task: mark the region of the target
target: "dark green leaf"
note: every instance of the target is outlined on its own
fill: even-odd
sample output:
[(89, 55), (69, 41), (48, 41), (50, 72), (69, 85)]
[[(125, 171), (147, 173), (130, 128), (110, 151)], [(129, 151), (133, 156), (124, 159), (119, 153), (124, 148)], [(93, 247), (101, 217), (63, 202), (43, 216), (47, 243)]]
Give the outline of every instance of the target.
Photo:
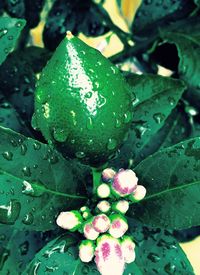
[(162, 150), (150, 156), (138, 165), (134, 170), (138, 176), (139, 180), (147, 189), (147, 196), (142, 202), (132, 205), (129, 212), (129, 216), (135, 216), (144, 223), (150, 226), (177, 229), (182, 229), (192, 227), (200, 224), (200, 175), (199, 171), (200, 167), (200, 138), (198, 137), (180, 143), (176, 145)]
[(132, 27), (132, 29), (135, 35), (136, 39), (143, 39), (149, 40), (147, 39), (154, 35), (157, 36), (158, 30), (161, 26), (165, 26), (172, 22), (181, 18), (185, 18), (186, 16), (190, 14), (195, 7), (194, 3), (189, 0), (184, 1), (178, 0), (173, 1), (173, 0), (162, 1), (158, 0), (144, 0), (141, 5), (137, 11)]
[(45, 233), (37, 232), (21, 231), (21, 232), (14, 230), (10, 227), (4, 225), (0, 225), (0, 274), (6, 274), (19, 275), (24, 270), (26, 266), (33, 258), (36, 253), (49, 241), (56, 235), (52, 232), (47, 232)]
[(130, 228), (130, 232), (133, 237), (136, 244), (136, 262), (137, 266), (142, 270), (142, 274), (147, 274), (151, 275), (155, 274), (170, 275), (168, 274), (185, 275), (189, 275), (194, 274), (192, 267), (189, 262), (185, 254), (171, 233), (168, 231), (160, 229), (152, 229), (140, 224), (135, 221), (130, 219), (129, 222)]
[(131, 128), (129, 136), (127, 140), (122, 147), (120, 152), (116, 159), (111, 162), (111, 165), (118, 168), (127, 166), (127, 161), (134, 159), (134, 165), (141, 161), (144, 157), (142, 153), (144, 147), (148, 144), (150, 140), (155, 134), (163, 125), (166, 119), (174, 108), (181, 97), (185, 87), (183, 83), (179, 81), (169, 78), (156, 75), (133, 75), (127, 79), (131, 87), (131, 91), (134, 99), (133, 104), (134, 110), (133, 119)]
[[(92, 275), (97, 275), (101, 274), (97, 270), (96, 266), (93, 262), (88, 264), (81, 262), (78, 256), (78, 248), (77, 244), (79, 240), (75, 238), (68, 234), (65, 234), (50, 242), (38, 253), (22, 275), (30, 275), (35, 274), (34, 271), (35, 271), (37, 275), (41, 275), (45, 274), (45, 271), (50, 273), (51, 272), (56, 275), (66, 274), (71, 275), (85, 275), (83, 274)], [(125, 272), (124, 270), (124, 275), (134, 274), (135, 275), (143, 275), (135, 263), (131, 263), (133, 264), (127, 265)]]
[(5, 0), (5, 11), (11, 16), (17, 18), (25, 18), (27, 22), (27, 24), (29, 28), (33, 28), (37, 26), (40, 20), (40, 12), (41, 12), (45, 2), (45, 0), (37, 0), (31, 1), (33, 0), (19, 0), (15, 1), (11, 0)]
[(12, 18), (6, 17), (1, 17), (0, 20), (0, 64), (5, 60), (10, 51), (12, 51), (13, 48), (21, 32), (25, 25), (25, 20)]
[(77, 1), (79, 0), (69, 1), (56, 0), (53, 5), (53, 6), (48, 15), (46, 24), (44, 29), (43, 36), (44, 43), (46, 47), (50, 50), (54, 50), (65, 36), (66, 31), (71, 31), (75, 35), (81, 32), (88, 36), (97, 36), (101, 35), (109, 30), (105, 25), (98, 13), (95, 4), (91, 0)]
[(47, 231), (56, 227), (55, 220), (57, 214), (62, 210), (71, 209), (76, 208), (81, 205), (84, 201), (83, 197), (78, 195), (84, 190), (84, 185), (87, 181), (86, 176), (88, 176), (88, 170), (83, 166), (78, 165), (75, 161), (68, 161), (62, 158), (58, 153), (53, 151), (49, 146), (38, 142), (32, 139), (28, 138), (4, 128), (0, 128), (1, 137), (0, 146), (0, 175), (1, 179), (0, 183), (1, 187), (0, 202), (0, 223), (9, 224), (18, 229), (23, 230), (23, 229)]

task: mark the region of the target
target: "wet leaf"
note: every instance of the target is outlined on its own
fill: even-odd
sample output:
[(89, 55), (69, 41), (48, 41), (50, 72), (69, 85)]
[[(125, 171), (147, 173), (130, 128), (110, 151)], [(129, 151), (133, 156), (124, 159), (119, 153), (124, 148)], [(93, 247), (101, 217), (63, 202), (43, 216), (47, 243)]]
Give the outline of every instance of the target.
[[(66, 234), (57, 238), (50, 242), (40, 251), (36, 255), (32, 262), (28, 266), (24, 273), (21, 275), (30, 275), (34, 273), (36, 275), (42, 275), (46, 272), (51, 272), (58, 275), (62, 274), (75, 275), (98, 275), (100, 274), (97, 270), (96, 266), (94, 262), (86, 263), (81, 262), (78, 256), (78, 242), (81, 240), (75, 239), (72, 235)], [(124, 275), (128, 275), (133, 273), (136, 275), (140, 275), (142, 274), (136, 264), (132, 262), (132, 264), (127, 265), (125, 272), (124, 270)]]
[(144, 223), (150, 226), (174, 229), (182, 229), (192, 227), (200, 224), (200, 176), (199, 172), (200, 166), (200, 138), (198, 137), (177, 144), (171, 147), (161, 150), (145, 159), (134, 169), (140, 181), (147, 189), (147, 196), (143, 201), (132, 205), (128, 215), (134, 216)]
[(43, 34), (43, 38), (45, 46), (50, 50), (55, 50), (58, 45), (65, 36), (67, 31), (71, 31), (75, 35), (81, 32), (88, 36), (98, 36), (103, 34), (109, 30), (105, 22), (103, 22), (97, 11), (95, 4), (91, 0), (77, 1), (79, 0), (70, 1), (56, 0), (53, 5), (48, 15)]
[(159, 274), (167, 275), (171, 274), (190, 275), (194, 274), (193, 269), (185, 254), (174, 237), (173, 237), (172, 233), (166, 230), (149, 228), (135, 221), (130, 219), (129, 222), (130, 228), (130, 232), (133, 237), (136, 244), (136, 261), (137, 266), (142, 270), (142, 274), (152, 274), (150, 275)]
[(168, 0), (164, 2), (159, 0), (144, 0), (137, 11), (135, 18), (133, 22), (132, 29), (136, 40), (141, 41), (147, 40), (153, 36), (157, 36), (158, 32), (158, 28), (168, 25), (169, 23), (179, 19), (184, 18), (192, 12), (196, 7), (192, 1), (188, 0), (184, 1), (178, 0)]
[(156, 75), (133, 75), (130, 77), (128, 77), (128, 83), (130, 84), (133, 97), (133, 119), (131, 129), (127, 140), (122, 147), (116, 159), (111, 162), (111, 166), (117, 167), (119, 168), (123, 167), (127, 167), (129, 160), (134, 160), (133, 166), (140, 162), (144, 158), (143, 151), (144, 147), (148, 144), (158, 130), (163, 126), (165, 121), (177, 104), (182, 95), (185, 88), (184, 84), (180, 81), (169, 78)]
[(17, 40), (21, 32), (25, 25), (25, 20), (12, 18), (8, 17), (1, 17), (0, 20), (0, 64), (4, 61), (9, 53), (10, 52), (12, 51)]
[(0, 270), (1, 274), (9, 274), (16, 275), (20, 274), (24, 270), (26, 266), (33, 258), (36, 253), (48, 242), (55, 237), (54, 232), (48, 232), (44, 233), (40, 232), (24, 231), (17, 231), (10, 227), (4, 225), (0, 225)]
[(84, 192), (85, 188), (86, 176), (88, 176), (88, 169), (74, 161), (65, 160), (49, 146), (29, 138), (23, 136), (5, 128), (0, 128), (1, 137), (0, 146), (0, 179), (1, 190), (0, 197), (0, 223), (9, 225), (21, 230), (35, 230), (46, 231), (56, 227), (55, 220), (58, 213), (62, 210), (77, 208), (85, 201), (79, 192)]

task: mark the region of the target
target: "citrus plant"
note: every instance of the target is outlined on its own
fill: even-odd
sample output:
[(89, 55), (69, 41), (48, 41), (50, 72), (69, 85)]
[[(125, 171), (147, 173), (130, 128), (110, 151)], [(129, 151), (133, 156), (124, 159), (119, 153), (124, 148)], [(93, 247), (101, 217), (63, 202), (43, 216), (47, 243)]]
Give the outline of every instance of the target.
[[(185, 240), (190, 228), (198, 234), (200, 222), (200, 126), (199, 120), (200, 76), (199, 58), (200, 54), (200, 4), (199, 0), (187, 1), (176, 0), (162, 1), (156, 0), (142, 1), (133, 20), (129, 25), (129, 32), (124, 31), (114, 24), (102, 1), (58, 0), (53, 1), (3, 0), (0, 4), (0, 134), (0, 274), (25, 275), (61, 274), (65, 275), (100, 274), (104, 275), (179, 274), (183, 275), (194, 274), (192, 266), (179, 245), (180, 238)], [(123, 44), (123, 50), (107, 58), (100, 53), (114, 33)], [(44, 47), (36, 47), (32, 42), (31, 31), (40, 23), (44, 25), (43, 34)], [(101, 37), (102, 42), (98, 49), (92, 48), (79, 38), (80, 33), (90, 37)], [(123, 16), (124, 0), (117, 0), (117, 5)]]

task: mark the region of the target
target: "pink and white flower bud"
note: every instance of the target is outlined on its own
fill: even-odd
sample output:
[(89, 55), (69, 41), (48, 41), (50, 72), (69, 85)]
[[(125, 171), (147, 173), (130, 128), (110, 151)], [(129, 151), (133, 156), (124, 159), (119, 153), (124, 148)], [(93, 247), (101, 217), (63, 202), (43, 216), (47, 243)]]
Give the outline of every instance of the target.
[(110, 219), (104, 214), (100, 214), (96, 216), (95, 216), (93, 220), (92, 224), (94, 228), (97, 232), (102, 233), (106, 232), (110, 227)]
[(92, 222), (89, 222), (85, 224), (83, 228), (83, 232), (86, 239), (91, 240), (96, 240), (98, 238), (99, 234), (99, 232), (97, 232), (94, 228), (92, 224)]
[(124, 236), (122, 242), (121, 241), (121, 246), (125, 262), (128, 263), (134, 262), (135, 258), (136, 254), (135, 256), (135, 244), (131, 238), (132, 237), (126, 236)]
[(103, 275), (108, 275), (113, 274), (118, 275), (122, 275), (124, 271), (125, 267), (125, 263), (121, 247), (119, 240), (116, 239), (107, 234), (104, 235), (98, 238), (97, 242), (97, 246), (95, 250), (95, 262), (97, 266), (99, 272)]
[(107, 183), (111, 181), (114, 177), (116, 173), (113, 169), (109, 168), (107, 168), (103, 170), (102, 174), (102, 178), (103, 182), (106, 182)]
[(133, 171), (129, 169), (125, 170), (121, 169), (114, 177), (112, 185), (113, 190), (119, 195), (123, 197), (128, 195), (132, 193), (136, 190), (138, 179)]
[(99, 185), (97, 189), (97, 196), (101, 198), (107, 198), (109, 197), (111, 192), (110, 190), (110, 186), (108, 184), (104, 183), (103, 183)]
[(111, 225), (109, 231), (110, 235), (115, 238), (119, 238), (123, 236), (126, 232), (128, 229), (128, 223), (125, 217), (120, 214), (113, 214), (109, 217), (111, 221)]
[(111, 206), (109, 202), (105, 200), (101, 200), (103, 201), (100, 201), (97, 205), (98, 210), (104, 213), (106, 213), (110, 210)]
[(135, 191), (135, 192), (132, 193), (129, 198), (131, 201), (136, 202), (141, 200), (144, 199), (144, 198), (146, 194), (146, 189), (145, 187), (141, 185), (137, 185), (137, 187)]
[(128, 211), (129, 207), (129, 202), (125, 200), (120, 200), (112, 204), (112, 208), (113, 210), (121, 213), (124, 214)]
[(90, 262), (94, 256), (95, 249), (95, 245), (94, 245), (93, 241), (88, 240), (84, 240), (80, 243), (79, 248), (79, 256), (82, 262)]
[(83, 221), (81, 214), (78, 211), (74, 210), (73, 211), (61, 212), (58, 216), (56, 220), (57, 225), (64, 229), (66, 229), (72, 231), (72, 232), (80, 228)]

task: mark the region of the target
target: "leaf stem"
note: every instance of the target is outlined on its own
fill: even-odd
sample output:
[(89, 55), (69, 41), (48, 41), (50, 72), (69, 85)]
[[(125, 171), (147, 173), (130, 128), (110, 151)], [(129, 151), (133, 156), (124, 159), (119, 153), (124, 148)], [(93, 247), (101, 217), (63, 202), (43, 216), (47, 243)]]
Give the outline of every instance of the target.
[[(37, 185), (37, 190), (38, 189), (44, 192), (54, 194), (54, 195), (66, 197), (76, 199), (87, 199), (87, 197), (83, 196), (72, 195), (67, 193), (63, 193), (49, 189), (48, 189), (44, 186), (39, 185), (38, 186), (35, 182), (34, 185)], [(8, 172), (1, 170), (0, 171), (0, 175), (3, 174), (7, 176), (11, 177), (16, 180), (21, 181), (25, 180), (23, 179), (22, 179), (16, 176), (11, 174)], [(30, 184), (34, 184), (32, 183), (30, 182)]]
[(92, 167), (93, 183), (93, 194), (95, 194), (97, 189), (101, 182), (101, 174), (102, 170), (101, 169)]

